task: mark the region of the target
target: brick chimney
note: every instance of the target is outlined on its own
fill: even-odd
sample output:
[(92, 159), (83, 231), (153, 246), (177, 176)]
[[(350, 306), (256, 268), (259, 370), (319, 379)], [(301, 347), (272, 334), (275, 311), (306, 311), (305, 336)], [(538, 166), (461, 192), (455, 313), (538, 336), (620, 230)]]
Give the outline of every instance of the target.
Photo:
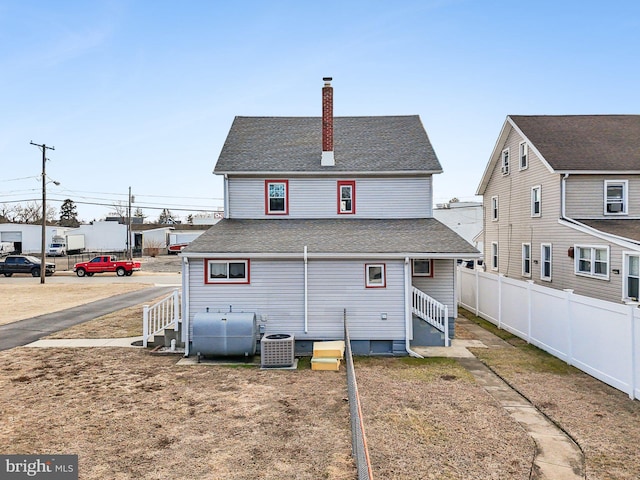
[(322, 91), (322, 149), (321, 166), (335, 166), (334, 151), (333, 122), (333, 89), (331, 85), (332, 77), (324, 77), (323, 80), (325, 82)]

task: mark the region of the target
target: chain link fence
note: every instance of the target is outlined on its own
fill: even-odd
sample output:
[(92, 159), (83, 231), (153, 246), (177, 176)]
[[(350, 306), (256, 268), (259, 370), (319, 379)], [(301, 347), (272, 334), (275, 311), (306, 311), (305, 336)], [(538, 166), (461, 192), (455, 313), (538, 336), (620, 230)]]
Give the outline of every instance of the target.
[(345, 309), (343, 315), (345, 347), (345, 357), (347, 377), (348, 396), (350, 411), (350, 416), (352, 435), (352, 452), (356, 465), (359, 480), (373, 480), (366, 438), (362, 417), (361, 407), (356, 379), (347, 321), (347, 314)]

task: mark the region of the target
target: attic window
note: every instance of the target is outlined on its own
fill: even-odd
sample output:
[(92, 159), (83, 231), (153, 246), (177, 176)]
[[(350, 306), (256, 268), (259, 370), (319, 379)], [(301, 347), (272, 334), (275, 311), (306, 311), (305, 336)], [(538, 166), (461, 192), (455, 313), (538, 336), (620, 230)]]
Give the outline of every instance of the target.
[(528, 168), (528, 145), (526, 142), (522, 142), (519, 146), (519, 152), (520, 164), (519, 166), (520, 170), (524, 170)]
[(502, 166), (501, 171), (503, 175), (508, 175), (509, 173), (509, 149), (506, 149), (502, 151)]
[(265, 180), (265, 214), (270, 215), (288, 215), (288, 180)]

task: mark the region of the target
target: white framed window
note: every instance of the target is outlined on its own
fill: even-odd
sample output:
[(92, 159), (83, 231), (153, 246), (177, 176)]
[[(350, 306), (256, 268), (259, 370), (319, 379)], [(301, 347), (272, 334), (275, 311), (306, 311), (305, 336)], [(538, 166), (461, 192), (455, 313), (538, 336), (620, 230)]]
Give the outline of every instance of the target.
[(626, 215), (627, 213), (628, 180), (604, 180), (604, 186), (605, 204), (604, 215)]
[(491, 199), (491, 217), (492, 221), (498, 221), (498, 216), (499, 212), (498, 208), (499, 204), (498, 200), (498, 196), (492, 196)]
[(609, 247), (605, 246), (580, 246), (576, 245), (574, 248), (575, 264), (575, 273), (579, 275), (605, 279), (609, 279)]
[(365, 288), (386, 288), (386, 266), (383, 262), (378, 264), (365, 264)]
[(522, 275), (526, 277), (531, 277), (531, 243), (522, 243)]
[(491, 266), (492, 270), (498, 270), (498, 242), (492, 242), (491, 245)]
[(337, 181), (338, 191), (338, 214), (355, 214), (355, 181)]
[(528, 168), (528, 144), (525, 142), (521, 142), (519, 145), (519, 168), (520, 170), (524, 170)]
[(504, 150), (503, 150), (501, 155), (502, 163), (501, 171), (503, 175), (508, 175), (509, 173), (509, 150), (508, 148)]
[(414, 276), (429, 277), (433, 277), (433, 259), (412, 259), (412, 275)]
[(246, 284), (250, 283), (250, 276), (249, 272), (250, 262), (248, 259), (205, 259), (205, 284)]
[(289, 204), (288, 199), (288, 180), (265, 180), (265, 214), (270, 215), (288, 215)]
[(539, 185), (532, 187), (531, 192), (531, 217), (541, 217), (541, 186)]
[(541, 246), (541, 266), (540, 279), (546, 281), (551, 281), (552, 277), (552, 245), (549, 243), (542, 243)]
[(625, 253), (623, 256), (624, 260), (623, 271), (624, 278), (623, 287), (623, 299), (627, 300), (640, 301), (640, 254), (633, 252), (635, 253)]

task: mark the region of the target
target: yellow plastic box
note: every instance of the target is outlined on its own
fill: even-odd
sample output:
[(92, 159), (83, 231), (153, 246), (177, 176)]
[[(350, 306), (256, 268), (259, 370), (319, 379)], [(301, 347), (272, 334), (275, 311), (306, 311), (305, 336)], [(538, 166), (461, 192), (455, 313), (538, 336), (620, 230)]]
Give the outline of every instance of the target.
[(325, 341), (321, 342), (314, 342), (313, 347), (313, 358), (337, 358), (341, 359), (344, 357), (345, 345), (345, 341)]
[(311, 363), (312, 370), (317, 370), (317, 371), (321, 370), (328, 371), (339, 371), (340, 363), (340, 358), (312, 358)]

